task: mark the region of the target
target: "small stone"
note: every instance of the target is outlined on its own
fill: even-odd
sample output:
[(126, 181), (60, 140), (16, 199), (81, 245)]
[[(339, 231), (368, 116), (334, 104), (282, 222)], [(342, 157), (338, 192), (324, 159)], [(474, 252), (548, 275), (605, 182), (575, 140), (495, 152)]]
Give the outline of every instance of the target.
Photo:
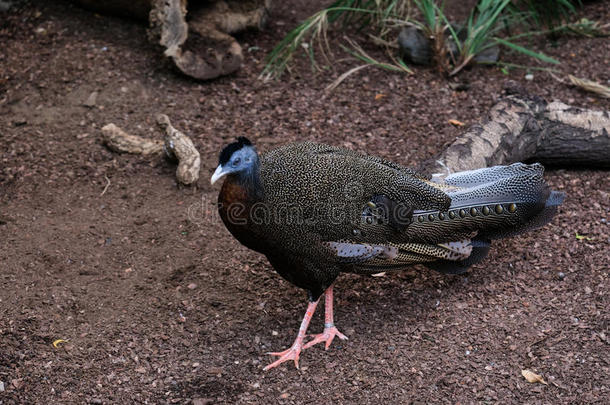
[(197, 284), (193, 283), (189, 283), (191, 284), (188, 284), (187, 288), (191, 290), (195, 289), (197, 286)]
[(399, 46), (399, 50), (401, 58), (409, 62), (422, 65), (427, 65), (431, 63), (433, 55), (433, 51), (429, 40), (421, 29), (414, 27), (405, 27), (399, 34), (397, 41)]
[(566, 275), (564, 274), (566, 273), (560, 272), (558, 274), (559, 279), (562, 280), (564, 279)]
[(92, 398), (89, 402), (90, 404), (94, 404), (99, 405), (103, 404), (103, 401), (99, 398)]
[(590, 294), (592, 293), (592, 289), (590, 287), (586, 286), (585, 288), (585, 292), (586, 294)]
[(142, 373), (140, 374), (146, 373), (146, 371), (145, 367), (141, 366), (137, 368), (134, 370), (138, 373)]
[(98, 94), (99, 93), (94, 91), (94, 92), (91, 93), (87, 99), (83, 104), (85, 106), (91, 108), (95, 106), (96, 104)]
[(23, 380), (21, 379), (15, 379), (11, 380), (11, 385), (12, 385), (14, 389), (18, 390), (19, 389), (23, 386)]
[(195, 405), (205, 405), (212, 404), (213, 402), (213, 400), (209, 398), (195, 398), (192, 400), (192, 404)]
[(529, 73), (525, 75), (525, 80), (532, 81), (534, 79), (534, 75), (530, 73)]
[(271, 332), (272, 336), (278, 336), (278, 332), (277, 331), (273, 331)]
[(13, 119), (13, 125), (16, 126), (22, 126), (27, 124), (27, 119), (24, 117), (23, 117), (20, 116)]
[(9, 11), (12, 6), (12, 2), (4, 1), (0, 1), (0, 12), (4, 12)]
[(218, 367), (210, 367), (205, 370), (206, 374), (211, 375), (217, 375), (222, 374), (223, 370), (222, 368)]
[(482, 51), (475, 55), (474, 60), (478, 63), (494, 63), (498, 61), (500, 52), (500, 48), (496, 45), (497, 46), (492, 46)]
[(0, 381), (0, 392), (4, 392), (5, 391), (4, 382)]

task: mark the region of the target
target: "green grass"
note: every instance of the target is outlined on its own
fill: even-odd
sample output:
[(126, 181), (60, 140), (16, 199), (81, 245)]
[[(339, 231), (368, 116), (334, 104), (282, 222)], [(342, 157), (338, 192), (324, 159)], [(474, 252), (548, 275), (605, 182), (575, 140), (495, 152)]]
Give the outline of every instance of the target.
[(316, 56), (318, 52), (328, 62), (332, 52), (327, 35), (329, 25), (342, 22), (345, 29), (349, 26), (362, 30), (368, 27), (373, 27), (378, 37), (383, 40), (392, 31), (389, 25), (390, 21), (406, 18), (409, 12), (410, 0), (337, 0), (328, 7), (307, 18), (304, 22), (291, 31), (278, 43), (267, 57), (261, 77), (266, 80), (278, 77), (288, 69), (295, 54), (301, 49), (308, 55), (313, 69), (320, 69)]
[[(559, 64), (557, 60), (514, 42), (518, 39), (551, 32), (544, 30), (526, 32), (510, 37), (505, 33), (524, 22), (534, 13), (532, 6), (522, 5), (523, 11), (518, 11), (509, 0), (480, 0), (462, 27), (451, 23), (444, 12), (443, 3), (433, 0), (337, 0), (328, 7), (309, 17), (284, 37), (267, 57), (261, 77), (266, 80), (278, 77), (290, 68), (290, 64), (295, 54), (303, 51), (309, 59), (312, 69), (320, 70), (326, 67), (320, 65), (320, 58), (324, 59), (326, 65), (332, 65), (331, 60), (334, 56), (327, 35), (330, 26), (342, 24), (342, 29), (363, 32), (376, 44), (385, 46), (389, 61), (381, 61), (372, 57), (357, 43), (348, 39), (349, 48), (341, 44), (342, 49), (359, 61), (381, 68), (399, 72), (413, 72), (404, 62), (396, 59), (394, 50), (397, 31), (406, 25), (415, 25), (430, 38), (435, 61), (440, 71), (449, 76), (455, 75), (474, 61), (477, 55), (493, 46), (500, 46), (550, 64)], [(572, 0), (544, 0), (543, 3), (555, 3), (558, 13), (571, 13), (575, 9), (567, 6), (577, 2)], [(416, 19), (411, 16), (414, 7), (419, 10), (420, 17)], [(449, 42), (453, 43), (458, 52), (449, 52)], [(580, 28), (584, 31), (593, 25), (580, 24)], [(537, 19), (545, 18), (539, 13)], [(351, 69), (352, 74), (360, 69)], [(568, 29), (564, 23), (563, 29)]]
[(521, 15), (513, 12), (507, 12), (512, 0), (480, 0), (476, 7), (471, 11), (464, 28), (464, 39), (460, 39), (460, 35), (450, 23), (440, 7), (436, 7), (438, 17), (444, 21), (453, 41), (457, 46), (459, 53), (457, 59), (452, 60), (453, 67), (447, 72), (449, 76), (455, 75), (471, 63), (478, 54), (492, 47), (501, 45), (515, 51), (547, 63), (558, 64), (558, 61), (541, 53), (536, 52), (515, 43), (508, 39), (504, 39), (498, 36), (499, 32), (516, 24), (520, 19)]

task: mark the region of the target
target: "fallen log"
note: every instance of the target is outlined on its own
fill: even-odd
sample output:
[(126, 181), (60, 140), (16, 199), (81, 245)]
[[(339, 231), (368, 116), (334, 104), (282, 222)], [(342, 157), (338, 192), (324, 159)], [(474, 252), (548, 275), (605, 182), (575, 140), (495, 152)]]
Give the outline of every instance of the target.
[(113, 0), (72, 0), (82, 6), (101, 13), (125, 16), (149, 22), (148, 38), (163, 48), (163, 54), (170, 59), (181, 72), (196, 79), (207, 80), (232, 73), (239, 69), (243, 61), (242, 48), (232, 34), (251, 28), (261, 29), (266, 23), (272, 0), (209, 0), (205, 1), (169, 0), (133, 0), (129, 1)]
[(566, 167), (585, 166), (599, 168), (610, 168), (610, 113), (606, 111), (596, 111), (567, 105), (558, 101), (548, 102), (539, 97), (529, 95), (513, 83), (509, 83), (506, 89), (506, 96), (491, 108), (486, 119), (474, 125), (458, 138), (436, 158), (426, 161), (419, 166), (420, 171), (429, 175), (446, 173), (512, 163), (536, 161), (545, 165)]

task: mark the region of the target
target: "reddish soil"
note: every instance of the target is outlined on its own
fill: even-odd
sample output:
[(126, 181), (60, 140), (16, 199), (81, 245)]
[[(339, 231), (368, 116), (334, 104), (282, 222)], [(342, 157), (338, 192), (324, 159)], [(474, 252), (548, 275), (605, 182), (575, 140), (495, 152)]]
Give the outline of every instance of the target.
[[(214, 207), (218, 189), (208, 185), (220, 148), (236, 136), (247, 135), (263, 150), (291, 141), (307, 139), (351, 147), (413, 166), (443, 149), (464, 130), (447, 124), (450, 118), (471, 124), (479, 120), (501, 95), (505, 79), (518, 80), (530, 93), (588, 108), (610, 110), (610, 101), (554, 81), (547, 73), (535, 71), (533, 81), (524, 80), (525, 71), (478, 67), (461, 73), (458, 80), (470, 82), (470, 90), (456, 93), (431, 69), (419, 68), (410, 77), (369, 67), (353, 75), (328, 96), (323, 89), (354, 62), (342, 62), (325, 74), (312, 74), (305, 59), (298, 59), (297, 75), (267, 84), (257, 80), (265, 55), (282, 35), (317, 7), (306, 2), (279, 3), (267, 31), (242, 34), (247, 63), (237, 74), (207, 83), (192, 82), (159, 61), (158, 50), (147, 42), (144, 27), (128, 20), (99, 16), (62, 2), (22, 2), (0, 17), (0, 312), (0, 403), (117, 403), (380, 403), (606, 403), (610, 397), (609, 223), (610, 190), (607, 171), (564, 169), (548, 170), (548, 182), (569, 195), (558, 216), (544, 229), (495, 244), (488, 259), (463, 276), (443, 276), (420, 267), (383, 277), (342, 276), (335, 286), (335, 320), (350, 341), (335, 341), (327, 352), (317, 347), (303, 352), (300, 371), (288, 363), (265, 373), (261, 368), (272, 359), (265, 352), (286, 348), (294, 338), (306, 305), (306, 295), (280, 278), (263, 257), (240, 246), (219, 221)], [(202, 175), (198, 189), (176, 187), (174, 166), (165, 161), (112, 153), (100, 143), (100, 128), (111, 121), (133, 134), (161, 137), (153, 116), (165, 112), (177, 128), (191, 136), (202, 155)], [(541, 41), (532, 46), (561, 60), (560, 76), (570, 73), (606, 84), (610, 79), (610, 42), (605, 38), (562, 37), (554, 44)], [(588, 3), (582, 16), (607, 23), (610, 19), (607, 2)], [(549, 385), (529, 384), (520, 374), (526, 368), (542, 375)], [(322, 330), (321, 310), (313, 319), (311, 332)], [(94, 107), (82, 105), (92, 92), (99, 93)], [(513, 62), (535, 64), (522, 57), (507, 57)]]

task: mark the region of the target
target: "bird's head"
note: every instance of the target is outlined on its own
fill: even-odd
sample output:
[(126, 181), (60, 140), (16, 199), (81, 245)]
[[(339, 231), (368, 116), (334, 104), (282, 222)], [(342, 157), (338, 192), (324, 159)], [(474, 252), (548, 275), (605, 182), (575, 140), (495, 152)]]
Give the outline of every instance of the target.
[(256, 168), (258, 161), (258, 156), (256, 150), (250, 141), (244, 137), (238, 137), (236, 141), (226, 146), (221, 152), (219, 156), (219, 163), (214, 173), (211, 178), (211, 185), (220, 179), (230, 174), (244, 175), (248, 178)]

